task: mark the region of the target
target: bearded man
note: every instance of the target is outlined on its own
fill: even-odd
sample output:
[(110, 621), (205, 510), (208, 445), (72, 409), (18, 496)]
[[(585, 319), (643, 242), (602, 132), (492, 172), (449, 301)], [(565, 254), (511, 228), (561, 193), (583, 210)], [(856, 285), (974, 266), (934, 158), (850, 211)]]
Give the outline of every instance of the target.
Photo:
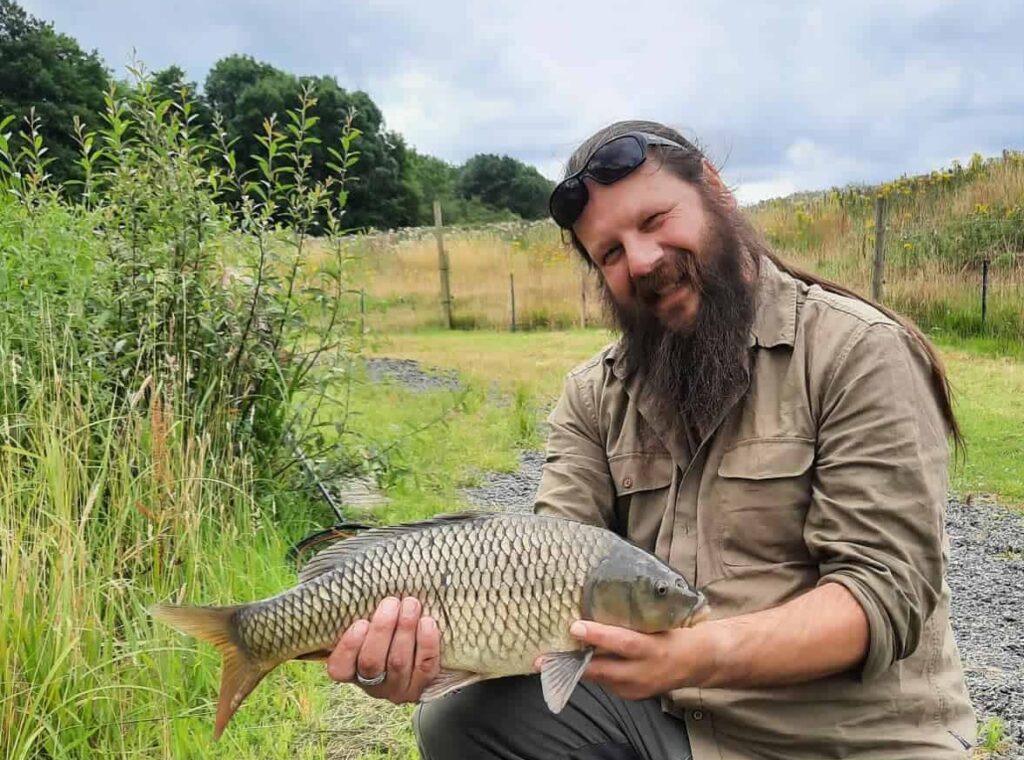
[[(710, 161), (678, 132), (652, 122), (618, 122), (598, 132), (576, 150), (551, 198), (551, 213), (585, 261), (599, 273), (606, 305), (622, 337), (567, 375), (562, 395), (551, 414), (548, 453), (534, 510), (609, 527), (655, 553), (706, 593), (712, 613), (707, 622), (661, 634), (642, 634), (585, 620), (574, 624), (571, 634), (597, 651), (563, 712), (548, 711), (535, 677), (488, 680), (417, 709), (415, 725), (423, 758), (522, 758), (732, 760), (776, 759), (943, 760), (967, 757), (976, 725), (951, 627), (944, 518), (950, 436), (961, 443), (944, 372), (935, 351), (914, 325), (843, 288), (790, 267), (771, 252), (744, 217)], [(413, 701), (437, 672), (437, 632), (412, 600), (388, 600), (370, 622), (345, 633), (328, 666), (332, 677), (348, 682), (387, 672), (384, 683), (364, 685), (368, 692), (397, 702)]]

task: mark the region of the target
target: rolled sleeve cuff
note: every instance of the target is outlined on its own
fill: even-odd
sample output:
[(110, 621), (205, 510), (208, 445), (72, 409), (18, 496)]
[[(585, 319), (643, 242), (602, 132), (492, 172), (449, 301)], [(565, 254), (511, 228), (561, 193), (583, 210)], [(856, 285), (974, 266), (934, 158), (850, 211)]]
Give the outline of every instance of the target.
[(875, 594), (869, 587), (854, 575), (843, 571), (835, 571), (821, 577), (817, 585), (820, 586), (826, 583), (838, 583), (844, 586), (855, 598), (866, 614), (869, 628), (869, 645), (867, 654), (861, 666), (859, 674), (862, 681), (869, 681), (885, 672), (894, 663), (895, 653), (891, 624)]

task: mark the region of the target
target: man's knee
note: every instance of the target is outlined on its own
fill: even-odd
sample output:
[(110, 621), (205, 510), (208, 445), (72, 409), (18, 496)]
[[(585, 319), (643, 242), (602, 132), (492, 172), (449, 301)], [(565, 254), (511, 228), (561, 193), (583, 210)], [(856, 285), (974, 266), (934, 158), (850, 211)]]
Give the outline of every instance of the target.
[(508, 707), (515, 699), (514, 693), (525, 686), (520, 678), (504, 678), (479, 683), (439, 699), (417, 706), (414, 714), (413, 725), (421, 755), (426, 760), (442, 760), (455, 757), (484, 758), (493, 756), (485, 747), (504, 743), (495, 739), (510, 730), (514, 722), (509, 720)]

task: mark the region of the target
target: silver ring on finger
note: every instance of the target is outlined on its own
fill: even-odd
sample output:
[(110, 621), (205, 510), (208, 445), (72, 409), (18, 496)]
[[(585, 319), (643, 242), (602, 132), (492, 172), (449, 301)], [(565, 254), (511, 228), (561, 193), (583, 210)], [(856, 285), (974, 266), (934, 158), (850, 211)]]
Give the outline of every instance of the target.
[(366, 678), (359, 673), (358, 668), (355, 672), (356, 679), (361, 686), (376, 686), (382, 684), (386, 678), (387, 674), (386, 669), (381, 671), (378, 675), (372, 678)]

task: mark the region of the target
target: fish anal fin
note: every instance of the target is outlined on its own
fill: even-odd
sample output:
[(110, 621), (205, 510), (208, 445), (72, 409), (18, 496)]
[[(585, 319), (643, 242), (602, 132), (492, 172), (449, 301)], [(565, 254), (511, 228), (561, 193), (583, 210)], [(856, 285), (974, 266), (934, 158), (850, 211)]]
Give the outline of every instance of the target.
[(584, 649), (551, 653), (544, 656), (541, 671), (541, 681), (544, 698), (549, 709), (557, 714), (564, 708), (593, 655), (593, 647), (588, 647)]
[(482, 674), (469, 671), (457, 670), (448, 670), (442, 669), (437, 677), (422, 693), (419, 702), (428, 702), (442, 697), (451, 692), (483, 680), (487, 677)]
[(150, 611), (154, 619), (216, 647), (222, 656), (222, 676), (214, 729), (214, 740), (219, 738), (233, 715), (244, 700), (258, 684), (278, 663), (268, 664), (258, 662), (252, 659), (239, 641), (233, 615), (241, 607), (185, 607), (170, 605), (156, 605)]

